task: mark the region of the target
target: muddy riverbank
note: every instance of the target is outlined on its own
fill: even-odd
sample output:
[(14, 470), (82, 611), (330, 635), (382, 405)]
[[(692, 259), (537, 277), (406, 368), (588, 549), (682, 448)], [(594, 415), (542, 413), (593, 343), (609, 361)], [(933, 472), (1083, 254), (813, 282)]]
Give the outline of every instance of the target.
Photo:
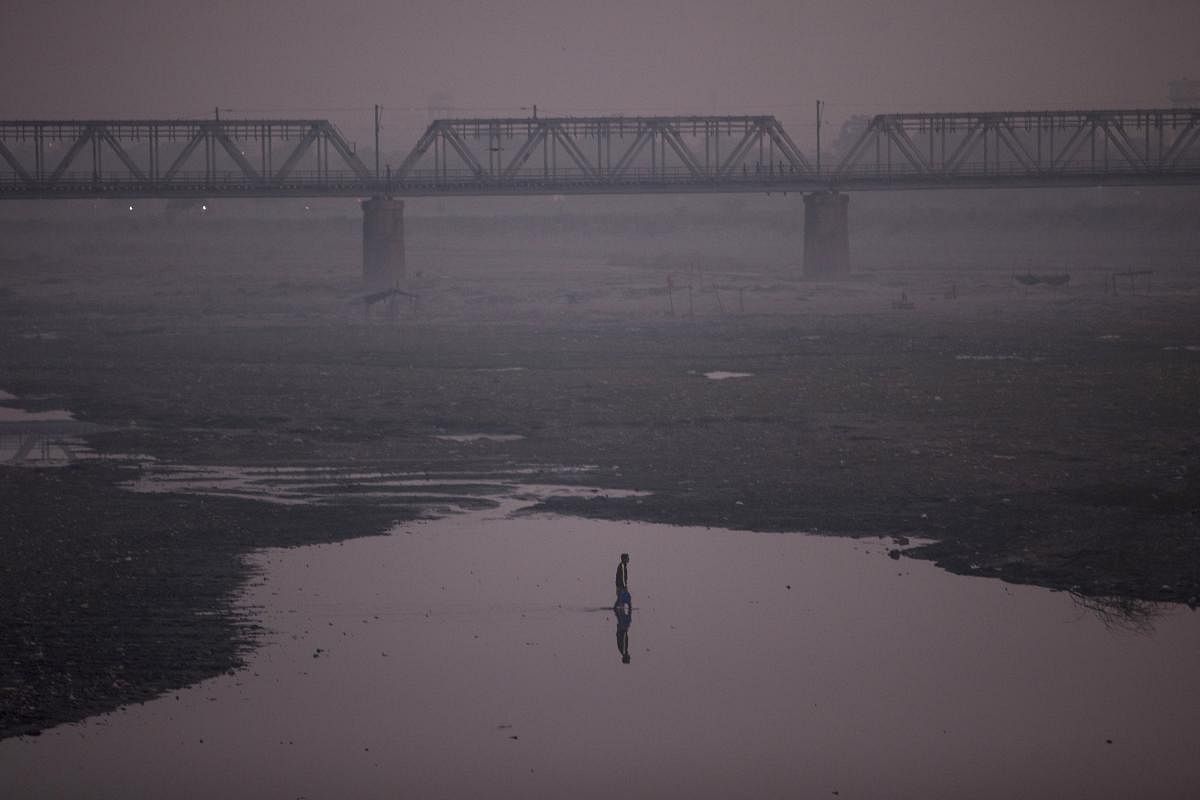
[[(957, 268), (928, 253), (919, 267), (866, 252), (853, 279), (829, 284), (800, 281), (780, 253), (800, 247), (794, 232), (702, 246), (688, 230), (587, 233), (530, 225), (522, 236), (466, 226), (452, 244), (413, 234), (409, 287), (418, 298), (391, 318), (358, 304), (355, 225), (333, 222), (309, 231), (280, 223), (265, 232), (245, 224), (210, 231), (177, 226), (7, 228), (0, 277), (0, 385), (29, 409), (64, 408), (104, 429), (86, 437), (93, 451), (172, 464), (375, 469), (552, 476), (558, 481), (650, 492), (642, 497), (548, 500), (546, 509), (579, 515), (754, 530), (921, 537), (935, 542), (907, 553), (958, 571), (1071, 590), (1083, 595), (1196, 604), (1200, 591), (1200, 340), (1194, 323), (1200, 294), (1192, 244), (1113, 236), (1106, 253), (1094, 244), (1066, 287), (1024, 287), (1013, 281), (1014, 259), (1001, 247)], [(235, 667), (252, 636), (228, 602), (246, 576), (242, 556), (257, 547), (322, 542), (382, 531), (393, 522), (431, 513), (429, 501), (384, 501), (345, 480), (314, 503), (287, 506), (228, 496), (133, 493), (120, 488), (144, 468), (137, 462), (82, 461), (54, 470), (0, 467), (4, 558), (0, 736), (27, 732), (144, 698)], [(1154, 260), (1154, 284), (1134, 294), (1109, 292), (1112, 274), (1134, 258)], [(736, 379), (711, 380), (712, 372), (745, 373)]]

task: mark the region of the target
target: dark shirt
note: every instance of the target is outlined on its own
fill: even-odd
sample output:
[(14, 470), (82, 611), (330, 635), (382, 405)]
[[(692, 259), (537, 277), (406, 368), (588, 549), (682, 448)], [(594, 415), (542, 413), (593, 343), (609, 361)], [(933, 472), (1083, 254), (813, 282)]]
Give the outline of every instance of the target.
[(628, 589), (628, 565), (624, 562), (620, 562), (617, 567), (615, 579), (615, 584), (617, 589)]

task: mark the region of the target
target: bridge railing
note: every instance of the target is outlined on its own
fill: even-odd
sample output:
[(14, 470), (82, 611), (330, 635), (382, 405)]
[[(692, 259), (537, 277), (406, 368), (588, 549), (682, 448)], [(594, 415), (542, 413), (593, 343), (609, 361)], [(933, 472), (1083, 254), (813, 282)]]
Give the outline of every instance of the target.
[(402, 177), (367, 178), (351, 170), (293, 170), (284, 178), (269, 176), (249, 177), (236, 170), (210, 171), (178, 171), (169, 178), (150, 179), (118, 172), (92, 173), (84, 171), (71, 171), (60, 174), (52, 183), (31, 182), (11, 173), (0, 173), (0, 185), (12, 188), (36, 188), (52, 191), (55, 187), (104, 186), (116, 188), (129, 186), (152, 187), (164, 191), (174, 188), (205, 185), (216, 187), (326, 186), (347, 185), (404, 187), (410, 185), (516, 184), (533, 181), (573, 183), (585, 182), (594, 184), (655, 182), (670, 183), (758, 182), (775, 179), (792, 179), (805, 175), (795, 169), (777, 165), (761, 165), (754, 168), (749, 167), (724, 176), (697, 174), (683, 167), (633, 167), (616, 174), (598, 173), (564, 167), (548, 172), (538, 169), (522, 169), (500, 177), (463, 168), (433, 170), (414, 170)]
[(1033, 173), (1013, 168), (989, 166), (963, 167), (952, 173), (931, 173), (898, 167), (887, 172), (859, 167), (836, 174), (803, 175), (774, 172), (736, 174), (717, 179), (676, 172), (633, 170), (617, 178), (570, 172), (549, 176), (533, 171), (500, 179), (463, 170), (439, 173), (419, 172), (403, 178), (364, 178), (351, 171), (293, 174), (284, 179), (248, 180), (236, 173), (177, 175), (170, 180), (147, 181), (125, 175), (95, 180), (88, 174), (65, 175), (49, 186), (31, 185), (12, 176), (0, 176), (0, 198), (188, 198), (293, 196), (298, 197), (327, 196), (360, 197), (375, 195), (414, 196), (446, 195), (628, 193), (655, 192), (804, 192), (829, 190), (1078, 185), (1169, 183), (1200, 183), (1200, 161), (1189, 160), (1157, 173), (1124, 168), (1096, 171), (1088, 165), (1063, 166), (1051, 173)]

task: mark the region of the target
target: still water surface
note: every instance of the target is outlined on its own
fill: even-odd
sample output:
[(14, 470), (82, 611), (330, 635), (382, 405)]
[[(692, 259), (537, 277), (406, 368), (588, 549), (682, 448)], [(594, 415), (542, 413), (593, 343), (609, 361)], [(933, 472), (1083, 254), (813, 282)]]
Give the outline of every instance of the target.
[[(6, 797), (607, 798), (749, 798), (788, 797), (890, 798), (1195, 797), (1200, 781), (1200, 614), (1164, 609), (1149, 632), (1114, 628), (1060, 593), (947, 574), (924, 562), (890, 559), (884, 542), (507, 515), (509, 508), (404, 526), (391, 535), (311, 548), (264, 551), (254, 559), (263, 571), (243, 598), (269, 632), (246, 669), (114, 714), (0, 745), (0, 779)], [(610, 608), (616, 557), (631, 552), (630, 579), (635, 605), (627, 631), (629, 663), (622, 663), (620, 622)]]

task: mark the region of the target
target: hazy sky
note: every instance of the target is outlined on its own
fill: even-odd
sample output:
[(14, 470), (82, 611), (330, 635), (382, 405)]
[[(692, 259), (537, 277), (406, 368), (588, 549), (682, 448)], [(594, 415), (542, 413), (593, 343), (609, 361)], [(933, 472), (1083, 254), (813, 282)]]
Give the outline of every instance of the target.
[(521, 114), (520, 107), (538, 103), (541, 114), (636, 113), (775, 113), (803, 140), (816, 98), (826, 100), (831, 123), (850, 114), (908, 110), (1167, 105), (1167, 81), (1184, 76), (1200, 78), (1200, 3), (1195, 0), (819, 0), (692, 0), (519, 0), (417, 2), (274, 0), (55, 1), (0, 0), (0, 118), (207, 115), (218, 105), (239, 114), (329, 117), (354, 136), (370, 130), (372, 103), (385, 105), (385, 129), (395, 133), (424, 126), (430, 96), (445, 92), (459, 116)]

